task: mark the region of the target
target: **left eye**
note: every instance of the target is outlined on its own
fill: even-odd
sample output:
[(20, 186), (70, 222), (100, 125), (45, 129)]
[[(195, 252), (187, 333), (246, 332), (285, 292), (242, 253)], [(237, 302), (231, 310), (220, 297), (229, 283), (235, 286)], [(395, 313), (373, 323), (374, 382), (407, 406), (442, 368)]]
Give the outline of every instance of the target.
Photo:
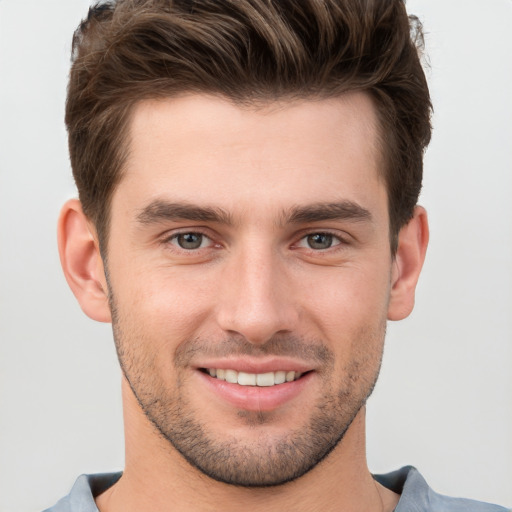
[(188, 233), (182, 233), (174, 235), (170, 240), (174, 245), (178, 245), (181, 249), (188, 250), (193, 250), (205, 247), (211, 243), (210, 239), (201, 233), (190, 232)]
[(325, 250), (339, 244), (340, 240), (335, 236), (329, 233), (313, 233), (308, 235), (301, 239), (298, 245), (302, 247), (305, 247), (316, 250)]

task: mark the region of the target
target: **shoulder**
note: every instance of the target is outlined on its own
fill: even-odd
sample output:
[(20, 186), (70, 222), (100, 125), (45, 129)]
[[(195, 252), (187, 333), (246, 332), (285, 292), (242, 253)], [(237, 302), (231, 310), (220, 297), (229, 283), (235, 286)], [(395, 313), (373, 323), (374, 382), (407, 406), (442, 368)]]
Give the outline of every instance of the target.
[(437, 493), (430, 488), (418, 470), (411, 466), (407, 466), (397, 471), (382, 475), (374, 475), (375, 480), (388, 488), (401, 495), (398, 505), (394, 512), (512, 512), (512, 509), (505, 508), (500, 506), (468, 499), (448, 497)]
[(109, 473), (90, 475), (82, 475), (78, 477), (69, 494), (60, 500), (54, 506), (42, 512), (99, 512), (95, 504), (94, 498), (116, 483), (122, 475), (121, 471), (116, 473)]

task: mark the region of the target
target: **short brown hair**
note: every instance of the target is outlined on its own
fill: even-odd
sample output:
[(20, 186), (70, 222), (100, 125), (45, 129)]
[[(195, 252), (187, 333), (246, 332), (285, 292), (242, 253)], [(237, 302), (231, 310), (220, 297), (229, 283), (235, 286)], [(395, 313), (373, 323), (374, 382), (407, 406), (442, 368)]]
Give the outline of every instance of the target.
[(421, 26), (417, 19), (407, 16), (403, 0), (120, 0), (102, 2), (93, 6), (75, 33), (73, 41), (73, 61), (69, 82), (66, 115), (71, 163), (84, 212), (96, 226), (101, 246), (105, 249), (108, 236), (109, 207), (115, 186), (119, 183), (128, 147), (128, 123), (134, 104), (143, 99), (173, 96), (185, 92), (219, 93), (235, 102), (247, 103), (288, 98), (328, 98), (354, 90), (365, 91), (374, 99), (380, 122), (379, 142), (383, 153), (383, 175), (387, 186), (390, 217), (391, 247), (395, 251), (399, 229), (411, 219), (421, 187), (423, 152), (431, 137), (429, 91), (417, 51), (423, 40)]

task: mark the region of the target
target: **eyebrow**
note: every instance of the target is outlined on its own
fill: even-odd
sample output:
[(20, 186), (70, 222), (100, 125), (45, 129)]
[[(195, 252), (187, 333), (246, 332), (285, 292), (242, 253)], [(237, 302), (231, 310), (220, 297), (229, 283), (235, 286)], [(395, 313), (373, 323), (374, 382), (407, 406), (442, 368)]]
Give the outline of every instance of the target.
[(344, 201), (333, 203), (319, 203), (310, 205), (293, 207), (290, 212), (285, 212), (283, 215), (284, 224), (289, 223), (293, 224), (319, 222), (329, 220), (348, 220), (358, 222), (372, 222), (372, 216), (369, 210), (352, 201), (344, 200)]
[[(140, 211), (137, 216), (137, 220), (140, 224), (148, 225), (166, 221), (174, 221), (183, 220), (199, 222), (214, 222), (229, 225), (234, 225), (231, 215), (223, 209), (217, 207), (201, 206), (180, 202), (170, 202), (160, 199), (152, 202)], [(351, 201), (346, 200), (335, 203), (319, 203), (302, 206), (296, 206), (282, 212), (280, 225), (319, 222), (329, 220), (348, 220), (356, 222), (372, 222), (372, 216), (369, 210)]]
[(162, 200), (155, 200), (141, 210), (137, 216), (137, 221), (141, 224), (145, 225), (168, 221), (185, 220), (203, 222), (216, 222), (231, 225), (233, 220), (229, 214), (221, 208), (199, 206), (185, 203), (179, 203), (169, 202)]

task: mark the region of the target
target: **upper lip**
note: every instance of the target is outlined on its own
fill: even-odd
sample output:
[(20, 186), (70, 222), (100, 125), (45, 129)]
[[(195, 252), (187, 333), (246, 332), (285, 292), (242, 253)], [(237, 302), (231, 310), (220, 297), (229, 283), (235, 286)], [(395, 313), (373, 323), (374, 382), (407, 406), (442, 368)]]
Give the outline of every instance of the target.
[(264, 373), (282, 371), (294, 371), (303, 373), (314, 369), (312, 365), (305, 362), (279, 356), (280, 357), (267, 357), (259, 358), (239, 357), (216, 359), (210, 359), (202, 361), (198, 364), (194, 365), (197, 369), (229, 369), (241, 372), (257, 374)]

